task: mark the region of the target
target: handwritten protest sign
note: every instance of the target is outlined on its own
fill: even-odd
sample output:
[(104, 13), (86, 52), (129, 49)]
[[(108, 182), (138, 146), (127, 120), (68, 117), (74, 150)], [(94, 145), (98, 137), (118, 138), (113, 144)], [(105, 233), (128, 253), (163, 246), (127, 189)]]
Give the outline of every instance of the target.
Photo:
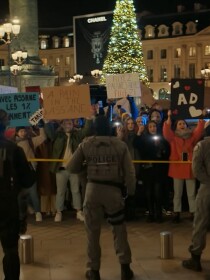
[(10, 93), (6, 94), (0, 94), (0, 107), (8, 113), (10, 122), (10, 127), (23, 126), (29, 126), (29, 119), (31, 115), (39, 109), (39, 97), (37, 93), (14, 93), (8, 94)]
[(177, 118), (186, 119), (201, 118), (203, 117), (202, 112), (203, 114), (204, 104), (204, 80), (202, 79), (173, 79), (171, 82), (171, 107), (172, 115), (174, 119), (179, 119)]
[(17, 93), (18, 91), (19, 90), (15, 87), (12, 87), (0, 85), (0, 94), (13, 93)]
[(54, 87), (42, 88), (43, 98), (44, 114), (44, 118), (48, 120), (54, 119), (58, 119), (58, 120), (62, 119), (75, 118), (86, 117), (90, 116), (90, 92), (89, 85), (81, 85), (79, 86), (58, 86)]
[(114, 74), (106, 75), (106, 80), (107, 94), (108, 98), (120, 98), (127, 97), (128, 95), (133, 97), (137, 97), (141, 96), (141, 90), (140, 85), (139, 74), (137, 73), (126, 73), (122, 74)]

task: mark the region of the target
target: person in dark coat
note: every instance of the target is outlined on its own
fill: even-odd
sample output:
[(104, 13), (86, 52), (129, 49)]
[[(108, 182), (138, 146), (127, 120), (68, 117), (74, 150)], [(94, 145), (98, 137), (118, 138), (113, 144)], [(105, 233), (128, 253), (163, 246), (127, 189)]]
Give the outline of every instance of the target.
[(35, 172), (30, 166), (26, 158), (24, 151), (13, 142), (5, 138), (4, 134), (6, 127), (8, 124), (8, 115), (4, 110), (0, 109), (0, 239), (4, 254), (3, 261), (3, 269), (5, 277), (5, 280), (19, 280), (20, 274), (20, 264), (18, 250), (19, 233), (23, 231), (22, 222), (19, 218), (19, 213), (18, 194), (21, 188), (30, 188), (35, 182)]

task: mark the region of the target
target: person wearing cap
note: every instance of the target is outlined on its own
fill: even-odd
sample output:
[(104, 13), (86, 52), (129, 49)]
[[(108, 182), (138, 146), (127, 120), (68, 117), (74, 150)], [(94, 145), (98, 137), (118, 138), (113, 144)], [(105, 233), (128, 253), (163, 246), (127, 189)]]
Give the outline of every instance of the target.
[(192, 167), (193, 173), (200, 183), (200, 186), (196, 198), (196, 205), (194, 219), (191, 245), (189, 247), (189, 251), (191, 254), (191, 258), (183, 261), (182, 265), (186, 268), (196, 271), (202, 271), (202, 267), (200, 261), (201, 256), (206, 246), (206, 236), (208, 231), (210, 218), (210, 120), (205, 125), (205, 135), (204, 139), (197, 143), (193, 150)]
[[(19, 280), (20, 274), (20, 263), (18, 251), (18, 245), (19, 235), (22, 231), (23, 221), (20, 221), (19, 216), (18, 194), (21, 186), (23, 188), (29, 188), (35, 183), (35, 173), (29, 165), (23, 150), (11, 141), (5, 138), (4, 133), (6, 128), (9, 123), (7, 114), (4, 110), (0, 109), (0, 164), (1, 168), (0, 181), (0, 241), (4, 252), (3, 263), (3, 269), (5, 277), (4, 279)], [(24, 229), (26, 226), (26, 221), (24, 221)], [(6, 158), (2, 155), (5, 154)]]
[(72, 156), (70, 163), (66, 167), (69, 172), (77, 174), (81, 172), (86, 164), (87, 176), (88, 183), (87, 183), (83, 208), (85, 219), (85, 225), (88, 239), (87, 252), (88, 256), (86, 278), (89, 280), (100, 280), (100, 273), (101, 251), (99, 242), (100, 238), (101, 224), (104, 216), (106, 216), (107, 220), (112, 227), (115, 243), (114, 241), (115, 250), (121, 265), (121, 280), (132, 280), (134, 275), (130, 268), (131, 258), (131, 252), (127, 237), (126, 227), (124, 221), (124, 201), (122, 193), (126, 187), (128, 196), (133, 196), (135, 192), (136, 179), (135, 176), (135, 171), (127, 145), (117, 137), (111, 136), (111, 127), (109, 119), (104, 116), (97, 116), (93, 124), (94, 132), (94, 136), (87, 137), (79, 146)]

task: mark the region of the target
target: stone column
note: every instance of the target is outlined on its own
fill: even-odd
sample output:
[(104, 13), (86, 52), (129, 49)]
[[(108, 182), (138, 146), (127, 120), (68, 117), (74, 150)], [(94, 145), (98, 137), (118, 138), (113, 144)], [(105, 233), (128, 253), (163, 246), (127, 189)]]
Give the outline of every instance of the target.
[[(53, 66), (48, 66), (43, 65), (41, 60), (39, 57), (38, 25), (38, 13), (37, 0), (9, 0), (10, 18), (18, 17), (21, 26), (20, 33), (17, 39), (13, 39), (9, 50), (10, 56), (13, 51), (17, 50), (24, 49), (28, 52), (28, 56), (26, 60), (22, 66), (21, 70), (17, 77), (11, 76), (9, 65), (5, 70), (1, 72), (0, 79), (0, 84), (5, 85), (10, 85), (15, 86), (19, 85), (19, 91), (25, 92), (25, 87), (30, 86), (36, 86), (45, 87), (54, 86), (56, 77)], [(9, 76), (9, 84), (7, 81)]]
[(42, 64), (40, 60), (38, 55), (39, 51), (38, 32), (38, 17), (37, 0), (9, 0), (10, 18), (12, 19), (16, 16), (20, 20), (21, 30), (20, 28), (20, 33), (17, 40), (13, 40), (12, 44), (11, 45), (11, 51), (14, 51), (15, 48), (23, 49), (27, 50), (28, 54), (29, 57), (28, 62), (32, 64)]

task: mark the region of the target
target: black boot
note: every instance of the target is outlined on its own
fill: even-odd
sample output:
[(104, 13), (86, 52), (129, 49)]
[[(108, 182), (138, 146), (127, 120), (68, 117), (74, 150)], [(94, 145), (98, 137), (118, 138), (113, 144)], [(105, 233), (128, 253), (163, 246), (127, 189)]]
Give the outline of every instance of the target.
[(172, 222), (177, 224), (180, 223), (180, 213), (178, 212), (176, 212), (173, 218)]
[(201, 263), (200, 262), (200, 257), (202, 256), (198, 255), (195, 255), (191, 253), (191, 258), (187, 260), (184, 260), (182, 263), (183, 267), (185, 267), (185, 268), (193, 270), (198, 272), (202, 271)]
[(86, 278), (86, 279), (91, 280), (100, 280), (101, 278), (100, 279), (100, 274), (98, 270), (91, 270), (93, 269), (86, 271), (86, 276), (85, 274)]
[(130, 264), (121, 264), (121, 280), (129, 280), (133, 279), (134, 275), (133, 271), (130, 269)]

